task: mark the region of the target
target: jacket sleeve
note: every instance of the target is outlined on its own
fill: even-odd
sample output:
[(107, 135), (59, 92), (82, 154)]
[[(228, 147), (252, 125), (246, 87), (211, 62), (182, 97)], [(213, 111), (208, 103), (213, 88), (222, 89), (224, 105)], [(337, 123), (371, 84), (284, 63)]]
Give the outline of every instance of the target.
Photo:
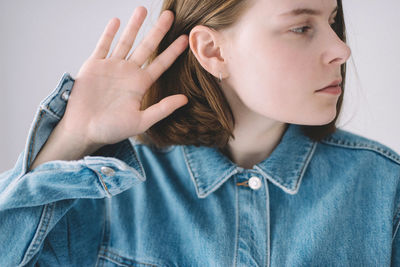
[(398, 233), (399, 229), (399, 224), (397, 224), (396, 231), (394, 236), (392, 240), (392, 251), (391, 262), (391, 266), (396, 267), (400, 266), (400, 233)]
[(20, 154), (13, 168), (0, 175), (0, 266), (32, 266), (39, 257), (45, 238), (58, 222), (71, 208), (78, 199), (85, 198), (97, 199), (114, 196), (147, 179), (135, 151), (128, 140), (107, 147), (108, 151), (120, 151), (122, 146), (131, 146), (129, 161), (124, 161), (126, 155), (116, 153), (113, 157), (96, 153), (75, 161), (67, 161), (57, 160), (44, 163), (29, 171), (29, 167), (53, 130), (62, 117), (75, 80), (68, 73), (64, 73), (55, 90), (41, 102), (30, 129), (24, 151)]
[(399, 177), (395, 195), (394, 206), (394, 214), (393, 221), (392, 242), (392, 249), (391, 262), (391, 266), (396, 267), (400, 266), (400, 175)]

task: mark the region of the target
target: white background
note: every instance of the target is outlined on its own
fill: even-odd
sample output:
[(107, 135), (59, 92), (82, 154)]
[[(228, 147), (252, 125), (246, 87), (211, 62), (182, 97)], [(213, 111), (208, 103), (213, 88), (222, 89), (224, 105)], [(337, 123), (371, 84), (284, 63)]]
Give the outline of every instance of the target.
[[(74, 78), (82, 64), (92, 52), (109, 19), (116, 17), (121, 18), (121, 25), (112, 46), (114, 46), (133, 11), (139, 5), (146, 6), (149, 14), (134, 46), (141, 40), (155, 22), (161, 6), (161, 0), (148, 0), (144, 1), (130, 0), (109, 1), (101, 0), (70, 1), (42, 0), (15, 0), (11, 1), (1, 0), (0, 5), (0, 134), (0, 173), (11, 168), (24, 148), (28, 132), (39, 104), (56, 86), (64, 72), (69, 72)], [(397, 12), (400, 8), (400, 0), (374, 0), (354, 1), (344, 0), (344, 5), (348, 36), (348, 42), (352, 50), (352, 56), (348, 62), (348, 73), (343, 111), (338, 124), (339, 127), (378, 141), (400, 153), (400, 106), (398, 102), (400, 95), (399, 77), (400, 71), (400, 32)]]

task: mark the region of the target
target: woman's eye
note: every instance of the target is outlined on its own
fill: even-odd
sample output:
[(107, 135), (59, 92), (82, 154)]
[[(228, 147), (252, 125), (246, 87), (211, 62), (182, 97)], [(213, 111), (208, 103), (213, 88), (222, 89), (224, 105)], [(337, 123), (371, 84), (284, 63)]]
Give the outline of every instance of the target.
[(296, 34), (303, 34), (309, 31), (312, 28), (309, 26), (304, 26), (302, 27), (291, 29), (292, 32)]
[[(296, 28), (289, 30), (295, 34), (304, 34), (310, 31), (311, 29), (311, 27), (309, 26), (305, 26), (297, 28)], [(332, 28), (334, 27), (336, 22), (334, 22), (330, 24)]]

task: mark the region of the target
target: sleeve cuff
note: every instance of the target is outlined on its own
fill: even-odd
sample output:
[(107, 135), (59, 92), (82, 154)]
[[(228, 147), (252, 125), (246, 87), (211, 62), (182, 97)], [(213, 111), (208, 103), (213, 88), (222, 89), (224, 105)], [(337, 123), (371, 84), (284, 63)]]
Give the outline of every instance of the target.
[(40, 104), (30, 128), (24, 151), (23, 165), (22, 166), (21, 175), (25, 174), (33, 161), (55, 127), (61, 119), (64, 114), (68, 97), (72, 89), (75, 80), (71, 77), (69, 73), (65, 72), (62, 77), (57, 86)]
[[(134, 180), (140, 182), (146, 180), (144, 170), (135, 150), (135, 146), (127, 139), (118, 143), (104, 146), (91, 155), (77, 161), (65, 161), (57, 160), (44, 163), (33, 170), (32, 173), (46, 172), (55, 174), (58, 171), (63, 177), (64, 172), (73, 171), (78, 172), (82, 172), (82, 168), (88, 169), (84, 173), (96, 174), (102, 187), (105, 191), (107, 196), (110, 197), (123, 191), (135, 184)], [(24, 176), (40, 150), (47, 140), (51, 133), (64, 115), (68, 99), (73, 87), (75, 80), (71, 77), (69, 73), (65, 72), (55, 89), (41, 102), (31, 126), (29, 132), (22, 158), (22, 164), (18, 177)]]

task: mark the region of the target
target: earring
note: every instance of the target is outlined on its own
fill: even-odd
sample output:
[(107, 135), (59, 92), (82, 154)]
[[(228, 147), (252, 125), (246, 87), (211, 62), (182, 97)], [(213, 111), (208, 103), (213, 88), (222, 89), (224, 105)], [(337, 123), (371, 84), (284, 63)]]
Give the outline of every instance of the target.
[(219, 81), (221, 84), (222, 80), (222, 75), (220, 71), (219, 76)]

